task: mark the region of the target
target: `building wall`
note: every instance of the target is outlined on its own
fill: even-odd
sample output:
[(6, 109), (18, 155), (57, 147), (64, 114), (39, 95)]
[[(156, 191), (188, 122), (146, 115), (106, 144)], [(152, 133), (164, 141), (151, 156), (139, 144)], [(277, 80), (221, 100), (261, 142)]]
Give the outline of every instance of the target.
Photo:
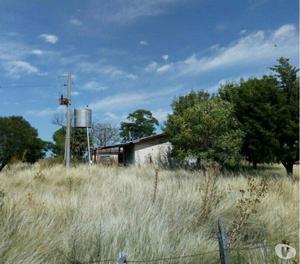
[(165, 140), (159, 139), (155, 139), (157, 140), (154, 140), (143, 142), (138, 143), (134, 145), (134, 161), (135, 165), (145, 165), (149, 164), (160, 165), (167, 165), (169, 161), (169, 155), (172, 148), (172, 147), (171, 143)]
[(118, 155), (112, 154), (101, 154), (98, 156), (97, 163), (104, 165), (118, 165)]

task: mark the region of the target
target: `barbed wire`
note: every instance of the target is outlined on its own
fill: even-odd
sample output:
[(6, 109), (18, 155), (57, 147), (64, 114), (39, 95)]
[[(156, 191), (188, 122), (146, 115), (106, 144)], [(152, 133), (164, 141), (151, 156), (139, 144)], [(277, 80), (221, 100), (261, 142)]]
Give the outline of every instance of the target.
[[(148, 259), (132, 260), (128, 259), (125, 263), (147, 263), (163, 261), (168, 261), (181, 259), (186, 258), (190, 258), (199, 257), (210, 254), (219, 252), (219, 250), (214, 250), (210, 251), (199, 253), (194, 254), (177, 256), (171, 257), (164, 257), (153, 259)], [(105, 259), (101, 260), (101, 259), (97, 260), (85, 261), (81, 261), (74, 259), (70, 258), (61, 252), (66, 258), (70, 263), (83, 264), (92, 264), (110, 262), (114, 262), (117, 260), (112, 258), (110, 259)], [(248, 250), (261, 249), (262, 245), (263, 242), (257, 242), (257, 245), (253, 245), (253, 247), (242, 247), (228, 248), (229, 251), (244, 251)], [(263, 245), (267, 247), (272, 247), (277, 245), (278, 243), (282, 243), (282, 241), (278, 242), (279, 241), (274, 241)], [(288, 240), (289, 244), (296, 243), (300, 243), (299, 239), (298, 241), (289, 241)]]

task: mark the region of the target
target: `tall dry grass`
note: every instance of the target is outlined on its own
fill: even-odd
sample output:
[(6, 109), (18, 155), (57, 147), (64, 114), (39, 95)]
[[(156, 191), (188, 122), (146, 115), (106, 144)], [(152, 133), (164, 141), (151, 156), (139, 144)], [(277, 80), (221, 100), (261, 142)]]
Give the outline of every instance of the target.
[[(239, 202), (242, 197), (241, 189), (247, 191), (247, 175), (221, 175), (216, 178), (212, 187), (207, 186), (208, 181), (201, 173), (179, 170), (173, 171), (159, 170), (159, 180), (155, 183), (155, 172), (154, 168), (130, 168), (93, 166), (90, 170), (84, 165), (70, 169), (68, 174), (62, 166), (47, 167), (37, 164), (32, 166), (24, 164), (17, 164), (0, 173), (0, 263), (22, 264), (27, 263), (84, 263), (95, 260), (115, 258), (116, 254), (121, 251), (127, 252), (130, 259), (149, 259), (165, 256), (191, 254), (219, 249), (216, 238), (216, 225), (218, 218), (222, 216), (230, 232), (233, 222), (239, 218)], [(267, 241), (298, 240), (298, 184), (285, 177), (282, 168), (270, 170), (252, 174), (254, 184), (260, 184), (261, 177), (267, 178), (268, 191), (255, 208), (256, 212), (251, 213), (243, 229), (249, 233), (239, 236), (241, 244), (267, 239)], [(203, 263), (217, 263), (218, 252), (202, 256)], [(181, 259), (174, 263), (199, 263), (199, 259)], [(153, 200), (153, 187), (156, 183), (155, 190), (155, 204)], [(210, 202), (207, 200), (217, 198), (219, 202)], [(205, 190), (211, 188), (207, 195)]]

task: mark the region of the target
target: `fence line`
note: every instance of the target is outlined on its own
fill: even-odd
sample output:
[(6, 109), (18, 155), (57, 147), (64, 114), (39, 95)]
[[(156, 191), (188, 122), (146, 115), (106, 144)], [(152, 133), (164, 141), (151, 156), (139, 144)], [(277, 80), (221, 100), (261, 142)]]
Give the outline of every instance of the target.
[[(119, 262), (122, 263), (147, 263), (163, 261), (168, 261), (181, 259), (186, 258), (191, 258), (198, 257), (214, 253), (218, 253), (220, 251), (218, 250), (214, 250), (210, 251), (187, 255), (165, 257), (152, 259), (148, 259), (132, 260), (125, 258), (125, 262)], [(101, 260), (100, 258), (99, 260), (83, 261), (71, 259), (69, 257), (65, 256), (70, 263), (83, 264), (92, 264), (110, 262), (117, 262), (116, 258), (106, 259)], [(246, 246), (248, 247), (242, 247), (228, 248), (229, 251), (245, 251), (257, 249), (261, 249), (262, 247), (262, 242), (257, 242), (257, 244), (252, 246), (253, 247)], [(270, 247), (275, 246), (280, 243), (282, 242), (280, 241), (272, 241), (274, 242), (266, 243), (263, 245), (266, 247)], [(291, 241), (288, 243), (300, 243), (299, 239), (298, 241)]]
[(247, 251), (255, 249), (261, 249), (263, 257), (264, 264), (268, 264), (268, 256), (267, 247), (273, 247), (278, 244), (282, 244), (299, 243), (299, 240), (295, 241), (291, 241), (288, 243), (275, 241), (267, 243), (265, 239), (262, 241), (258, 241), (255, 243), (252, 242), (249, 246), (240, 247), (239, 244), (236, 248), (231, 248), (227, 238), (227, 234), (225, 226), (220, 218), (218, 221), (218, 237), (219, 250), (215, 250), (199, 253), (187, 255), (173, 256), (156, 258), (152, 259), (147, 259), (133, 260), (127, 259), (127, 254), (123, 252), (119, 252), (117, 260), (112, 258), (110, 259), (102, 259), (86, 261), (80, 261), (76, 259), (72, 259), (61, 252), (71, 264), (92, 264), (109, 262), (110, 263), (116, 261), (117, 264), (134, 263), (153, 263), (163, 261), (169, 261), (182, 259), (187, 258), (193, 258), (202, 256), (218, 252), (220, 257), (220, 264), (230, 264), (230, 252), (237, 251), (238, 255), (242, 251)]

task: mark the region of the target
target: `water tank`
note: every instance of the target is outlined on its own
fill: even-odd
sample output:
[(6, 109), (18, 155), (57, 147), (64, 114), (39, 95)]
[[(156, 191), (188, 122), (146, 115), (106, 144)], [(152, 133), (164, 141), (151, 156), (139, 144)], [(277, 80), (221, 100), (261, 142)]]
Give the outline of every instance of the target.
[(92, 110), (87, 108), (83, 109), (74, 109), (74, 126), (78, 128), (90, 128), (92, 125)]

